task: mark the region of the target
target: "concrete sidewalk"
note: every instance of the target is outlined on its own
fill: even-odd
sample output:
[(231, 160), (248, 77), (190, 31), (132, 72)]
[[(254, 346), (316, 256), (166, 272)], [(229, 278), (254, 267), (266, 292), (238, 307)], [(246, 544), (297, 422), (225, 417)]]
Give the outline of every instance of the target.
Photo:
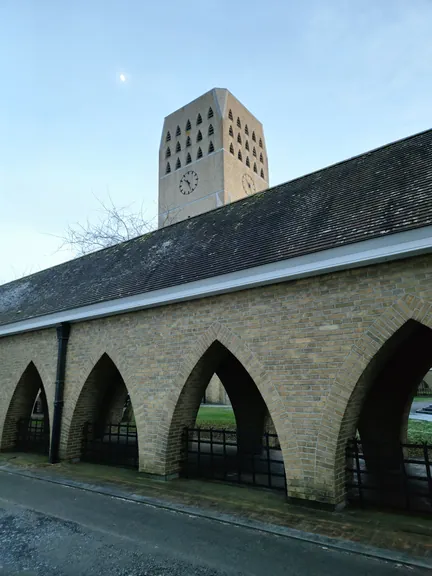
[(0, 468), (33, 475), (46, 479), (59, 482), (85, 483), (86, 489), (119, 491), (119, 496), (128, 495), (145, 498), (167, 508), (173, 505), (199, 508), (201, 515), (217, 513), (232, 515), (241, 520), (258, 522), (293, 529), (314, 535), (335, 538), (376, 548), (406, 554), (432, 563), (432, 519), (399, 514), (347, 509), (342, 512), (331, 512), (288, 504), (282, 494), (239, 486), (233, 486), (221, 483), (180, 479), (166, 482), (149, 479), (135, 471), (105, 466), (82, 463), (76, 464), (64, 463), (49, 465), (45, 458), (28, 454), (0, 453)]

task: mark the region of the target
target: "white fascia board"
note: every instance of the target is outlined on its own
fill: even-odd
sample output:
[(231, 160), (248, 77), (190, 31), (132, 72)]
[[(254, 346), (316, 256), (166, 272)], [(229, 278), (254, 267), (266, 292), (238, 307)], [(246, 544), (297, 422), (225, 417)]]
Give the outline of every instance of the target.
[(62, 322), (79, 322), (159, 306), (281, 282), (326, 274), (334, 271), (350, 269), (392, 260), (402, 259), (432, 252), (432, 226), (409, 231), (398, 233), (318, 252), (223, 275), (136, 295), (103, 302), (55, 313), (6, 325), (0, 327), (0, 337), (54, 326)]

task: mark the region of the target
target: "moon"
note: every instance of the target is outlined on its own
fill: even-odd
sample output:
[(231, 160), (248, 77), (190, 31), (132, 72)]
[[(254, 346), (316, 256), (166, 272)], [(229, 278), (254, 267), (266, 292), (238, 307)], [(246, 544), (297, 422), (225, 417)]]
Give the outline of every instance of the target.
[(126, 80), (126, 78), (125, 74), (121, 73), (119, 77), (120, 80), (123, 84)]

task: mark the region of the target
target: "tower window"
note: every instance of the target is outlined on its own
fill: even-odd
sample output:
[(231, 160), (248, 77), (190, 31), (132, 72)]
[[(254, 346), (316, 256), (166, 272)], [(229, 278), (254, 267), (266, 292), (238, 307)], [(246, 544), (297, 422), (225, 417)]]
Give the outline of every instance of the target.
[(202, 122), (202, 118), (200, 113), (198, 113), (196, 124), (196, 125), (200, 125)]
[(190, 131), (191, 129), (191, 123), (189, 119), (188, 118), (186, 125), (186, 131)]
[(229, 131), (229, 135), (232, 137), (234, 137), (234, 134), (232, 126), (230, 124)]
[(186, 164), (190, 164), (192, 161), (190, 153), (188, 153), (187, 156), (186, 160)]
[(242, 160), (242, 155), (240, 150), (238, 153), (238, 158), (241, 162)]
[(262, 149), (263, 146), (263, 143), (261, 137), (259, 140), (259, 145)]
[(213, 118), (214, 114), (212, 108), (210, 107), (208, 111), (208, 113), (207, 118), (209, 119)]
[(256, 149), (257, 148), (253, 147), (253, 151), (252, 152), (254, 157), (256, 157), (257, 156)]
[(214, 129), (212, 125), (213, 124), (210, 124), (208, 130), (208, 136), (210, 136), (214, 134)]
[(202, 135), (201, 131), (198, 131), (197, 138), (197, 142), (203, 141), (202, 140)]
[(245, 145), (245, 149), (249, 151), (249, 144), (247, 140), (246, 139)]
[(252, 139), (255, 143), (256, 142), (256, 138), (254, 130), (252, 133)]
[(169, 142), (171, 139), (171, 135), (169, 131), (167, 131), (166, 138), (166, 142)]
[(246, 162), (246, 166), (250, 167), (250, 163), (248, 155), (246, 158), (245, 164)]
[(177, 126), (176, 133), (176, 137), (180, 136), (181, 134), (181, 130), (179, 126)]
[(234, 155), (234, 147), (232, 143), (230, 145), (229, 151), (230, 149), (230, 153)]
[(197, 156), (197, 160), (202, 158), (203, 156), (202, 150), (200, 146), (198, 149)]
[(246, 123), (244, 130), (246, 135), (249, 135), (249, 132), (247, 124)]
[(178, 170), (180, 167), (181, 169), (181, 163), (180, 158), (177, 158), (175, 169)]
[(177, 153), (181, 151), (181, 146), (179, 140), (176, 144), (176, 150), (175, 148), (176, 153)]
[(230, 109), (228, 114), (228, 118), (232, 121), (233, 121), (233, 114), (231, 109)]
[(237, 142), (240, 144), (242, 144), (242, 141), (240, 133), (239, 133), (237, 137)]
[(253, 166), (253, 170), (256, 174), (258, 172), (257, 170), (257, 166), (255, 162)]
[(165, 158), (169, 158), (171, 155), (170, 147), (167, 147)]
[(214, 146), (212, 141), (210, 141), (209, 148), (208, 147), (208, 152), (209, 154), (213, 152), (214, 152)]
[(191, 145), (191, 140), (190, 136), (188, 136), (186, 142), (186, 147), (190, 147)]
[(264, 171), (262, 168), (260, 174), (261, 178), (265, 179), (264, 178)]
[(169, 174), (171, 171), (170, 163), (168, 162), (167, 162), (165, 174)]
[(261, 163), (265, 162), (264, 161), (263, 158), (263, 154), (261, 153), (260, 152), (260, 157), (259, 158)]

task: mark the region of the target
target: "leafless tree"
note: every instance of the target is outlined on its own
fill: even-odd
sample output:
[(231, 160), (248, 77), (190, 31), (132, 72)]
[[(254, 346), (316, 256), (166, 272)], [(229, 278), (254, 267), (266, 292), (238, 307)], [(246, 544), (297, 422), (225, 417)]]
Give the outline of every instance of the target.
[[(140, 236), (157, 228), (157, 223), (155, 219), (147, 219), (142, 208), (137, 212), (133, 212), (130, 206), (119, 207), (115, 205), (110, 196), (106, 202), (98, 199), (100, 207), (100, 214), (97, 221), (87, 220), (85, 224), (78, 223), (74, 225), (69, 225), (65, 233), (61, 238), (62, 242), (61, 248), (69, 248), (78, 256), (86, 254)], [(164, 225), (172, 223), (167, 216)]]

